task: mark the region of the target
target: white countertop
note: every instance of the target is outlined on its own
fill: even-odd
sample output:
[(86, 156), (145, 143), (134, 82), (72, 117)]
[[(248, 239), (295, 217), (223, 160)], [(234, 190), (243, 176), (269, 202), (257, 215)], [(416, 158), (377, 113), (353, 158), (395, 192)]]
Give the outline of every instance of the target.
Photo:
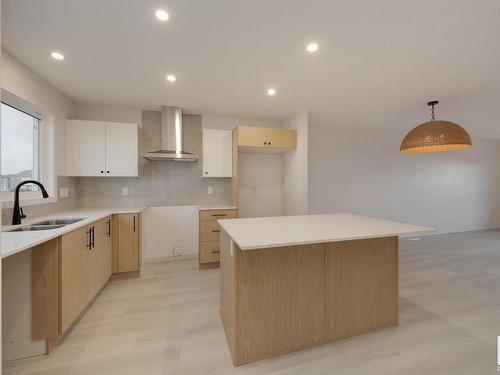
[(346, 214), (327, 214), (323, 215), (310, 215), (230, 219), (217, 220), (219, 224), (234, 242), (243, 250), (249, 250), (263, 248), (268, 248), (306, 244), (331, 242), (392, 236), (415, 233), (434, 231), (431, 228), (361, 216)]
[(25, 226), (48, 219), (61, 218), (85, 218), (75, 223), (56, 229), (37, 231), (11, 232), (1, 232), (1, 252), (2, 258), (9, 256), (37, 245), (67, 233), (113, 214), (128, 213), (140, 213), (145, 208), (97, 208), (95, 209), (77, 209), (63, 212), (48, 216), (36, 218), (32, 220), (24, 220), (22, 225), (16, 226), (3, 226), (1, 230), (7, 230), (10, 228)]
[(237, 209), (237, 206), (227, 205), (201, 205), (197, 207), (199, 211), (210, 210), (228, 210)]

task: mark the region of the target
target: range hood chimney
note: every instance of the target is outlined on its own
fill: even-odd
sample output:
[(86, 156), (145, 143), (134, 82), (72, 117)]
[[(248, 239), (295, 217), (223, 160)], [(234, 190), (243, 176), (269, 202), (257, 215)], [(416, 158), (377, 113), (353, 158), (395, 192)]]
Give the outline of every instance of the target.
[(197, 161), (198, 155), (184, 151), (182, 141), (182, 132), (183, 128), (182, 121), (182, 110), (180, 107), (166, 106), (162, 106), (161, 111), (161, 132), (160, 136), (161, 142), (161, 146), (160, 150), (148, 152), (142, 156), (146, 159), (154, 161), (163, 161), (167, 160), (178, 161)]

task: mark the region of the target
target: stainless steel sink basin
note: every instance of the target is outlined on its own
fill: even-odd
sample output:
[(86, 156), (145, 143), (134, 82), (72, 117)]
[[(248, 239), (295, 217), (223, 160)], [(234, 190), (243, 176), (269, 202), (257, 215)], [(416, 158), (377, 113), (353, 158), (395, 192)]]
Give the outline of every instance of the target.
[(9, 232), (13, 232), (32, 231), (48, 230), (57, 229), (65, 226), (64, 224), (60, 224), (58, 225), (31, 225), (14, 229), (8, 230), (6, 231)]
[(82, 218), (69, 218), (65, 219), (51, 219), (38, 222), (32, 224), (31, 226), (43, 226), (62, 225), (67, 225), (75, 223), (80, 221), (84, 219)]
[(5, 230), (7, 232), (13, 232), (34, 231), (49, 230), (56, 229), (75, 223), (79, 221), (83, 220), (83, 218), (67, 218), (65, 219), (51, 219), (38, 222), (28, 225), (22, 227), (18, 227), (14, 229)]

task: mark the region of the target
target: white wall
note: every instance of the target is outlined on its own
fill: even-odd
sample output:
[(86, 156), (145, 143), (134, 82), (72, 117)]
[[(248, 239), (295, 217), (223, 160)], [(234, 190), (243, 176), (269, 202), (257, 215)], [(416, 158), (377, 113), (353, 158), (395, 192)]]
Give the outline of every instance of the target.
[(297, 130), (297, 151), (289, 152), (282, 156), (282, 215), (303, 215), (308, 213), (308, 146), (309, 116), (308, 111), (303, 111), (298, 114), (289, 118), (285, 122), (284, 127)]
[(284, 124), (279, 121), (270, 121), (254, 119), (235, 117), (206, 114), (202, 114), (202, 127), (205, 128), (212, 129), (231, 130), (238, 126), (270, 127), (280, 127)]
[(173, 247), (181, 247), (183, 256), (190, 255), (194, 256), (198, 254), (198, 211), (197, 206), (166, 206), (164, 207), (149, 207), (142, 213), (143, 239), (143, 263), (164, 260), (173, 256)]
[(325, 125), (310, 125), (309, 140), (309, 213), (329, 213), (346, 212), (384, 218), (433, 227), (442, 232), (452, 232), (497, 227), (500, 223), (500, 142), (474, 139), (472, 150), (451, 153), (407, 155), (399, 153), (399, 145), (405, 133), (401, 132), (344, 128)]
[(238, 213), (240, 217), (249, 217), (280, 216), (282, 213), (282, 188), (281, 184), (282, 176), (282, 156), (279, 154), (267, 154), (247, 153), (239, 152), (239, 178), (238, 201)]
[(129, 123), (135, 123), (141, 126), (142, 124), (142, 109), (131, 107), (121, 107), (92, 104), (78, 103), (76, 110), (75, 118), (80, 120), (99, 121), (120, 122)]

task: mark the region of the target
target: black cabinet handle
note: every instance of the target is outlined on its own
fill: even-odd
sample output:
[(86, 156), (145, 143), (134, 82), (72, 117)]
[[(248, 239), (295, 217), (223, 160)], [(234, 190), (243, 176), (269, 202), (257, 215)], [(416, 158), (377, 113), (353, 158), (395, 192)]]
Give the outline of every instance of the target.
[(91, 244), (92, 248), (95, 248), (95, 230), (94, 226), (92, 226), (91, 231)]
[(133, 232), (136, 232), (136, 217), (134, 214), (133, 219)]
[(111, 219), (108, 219), (107, 223), (108, 225), (108, 232), (106, 234), (109, 236), (107, 237), (111, 237)]
[(90, 227), (89, 230), (86, 232), (88, 236), (88, 239), (87, 237), (88, 242), (86, 246), (90, 251), (92, 248), (92, 240), (91, 236), (92, 230)]
[(226, 214), (212, 214), (213, 217), (222, 217), (226, 216)]
[(205, 174), (208, 174), (207, 170), (206, 172), (205, 170)]
[(111, 172), (108, 170), (105, 172), (108, 174)]
[(220, 253), (220, 251), (212, 251), (212, 253), (217, 254), (215, 253)]
[(268, 142), (268, 145), (271, 145), (271, 142)]
[(102, 174), (105, 172), (102, 170), (99, 172)]
[(214, 233), (220, 232), (220, 230), (212, 230), (213, 234)]

